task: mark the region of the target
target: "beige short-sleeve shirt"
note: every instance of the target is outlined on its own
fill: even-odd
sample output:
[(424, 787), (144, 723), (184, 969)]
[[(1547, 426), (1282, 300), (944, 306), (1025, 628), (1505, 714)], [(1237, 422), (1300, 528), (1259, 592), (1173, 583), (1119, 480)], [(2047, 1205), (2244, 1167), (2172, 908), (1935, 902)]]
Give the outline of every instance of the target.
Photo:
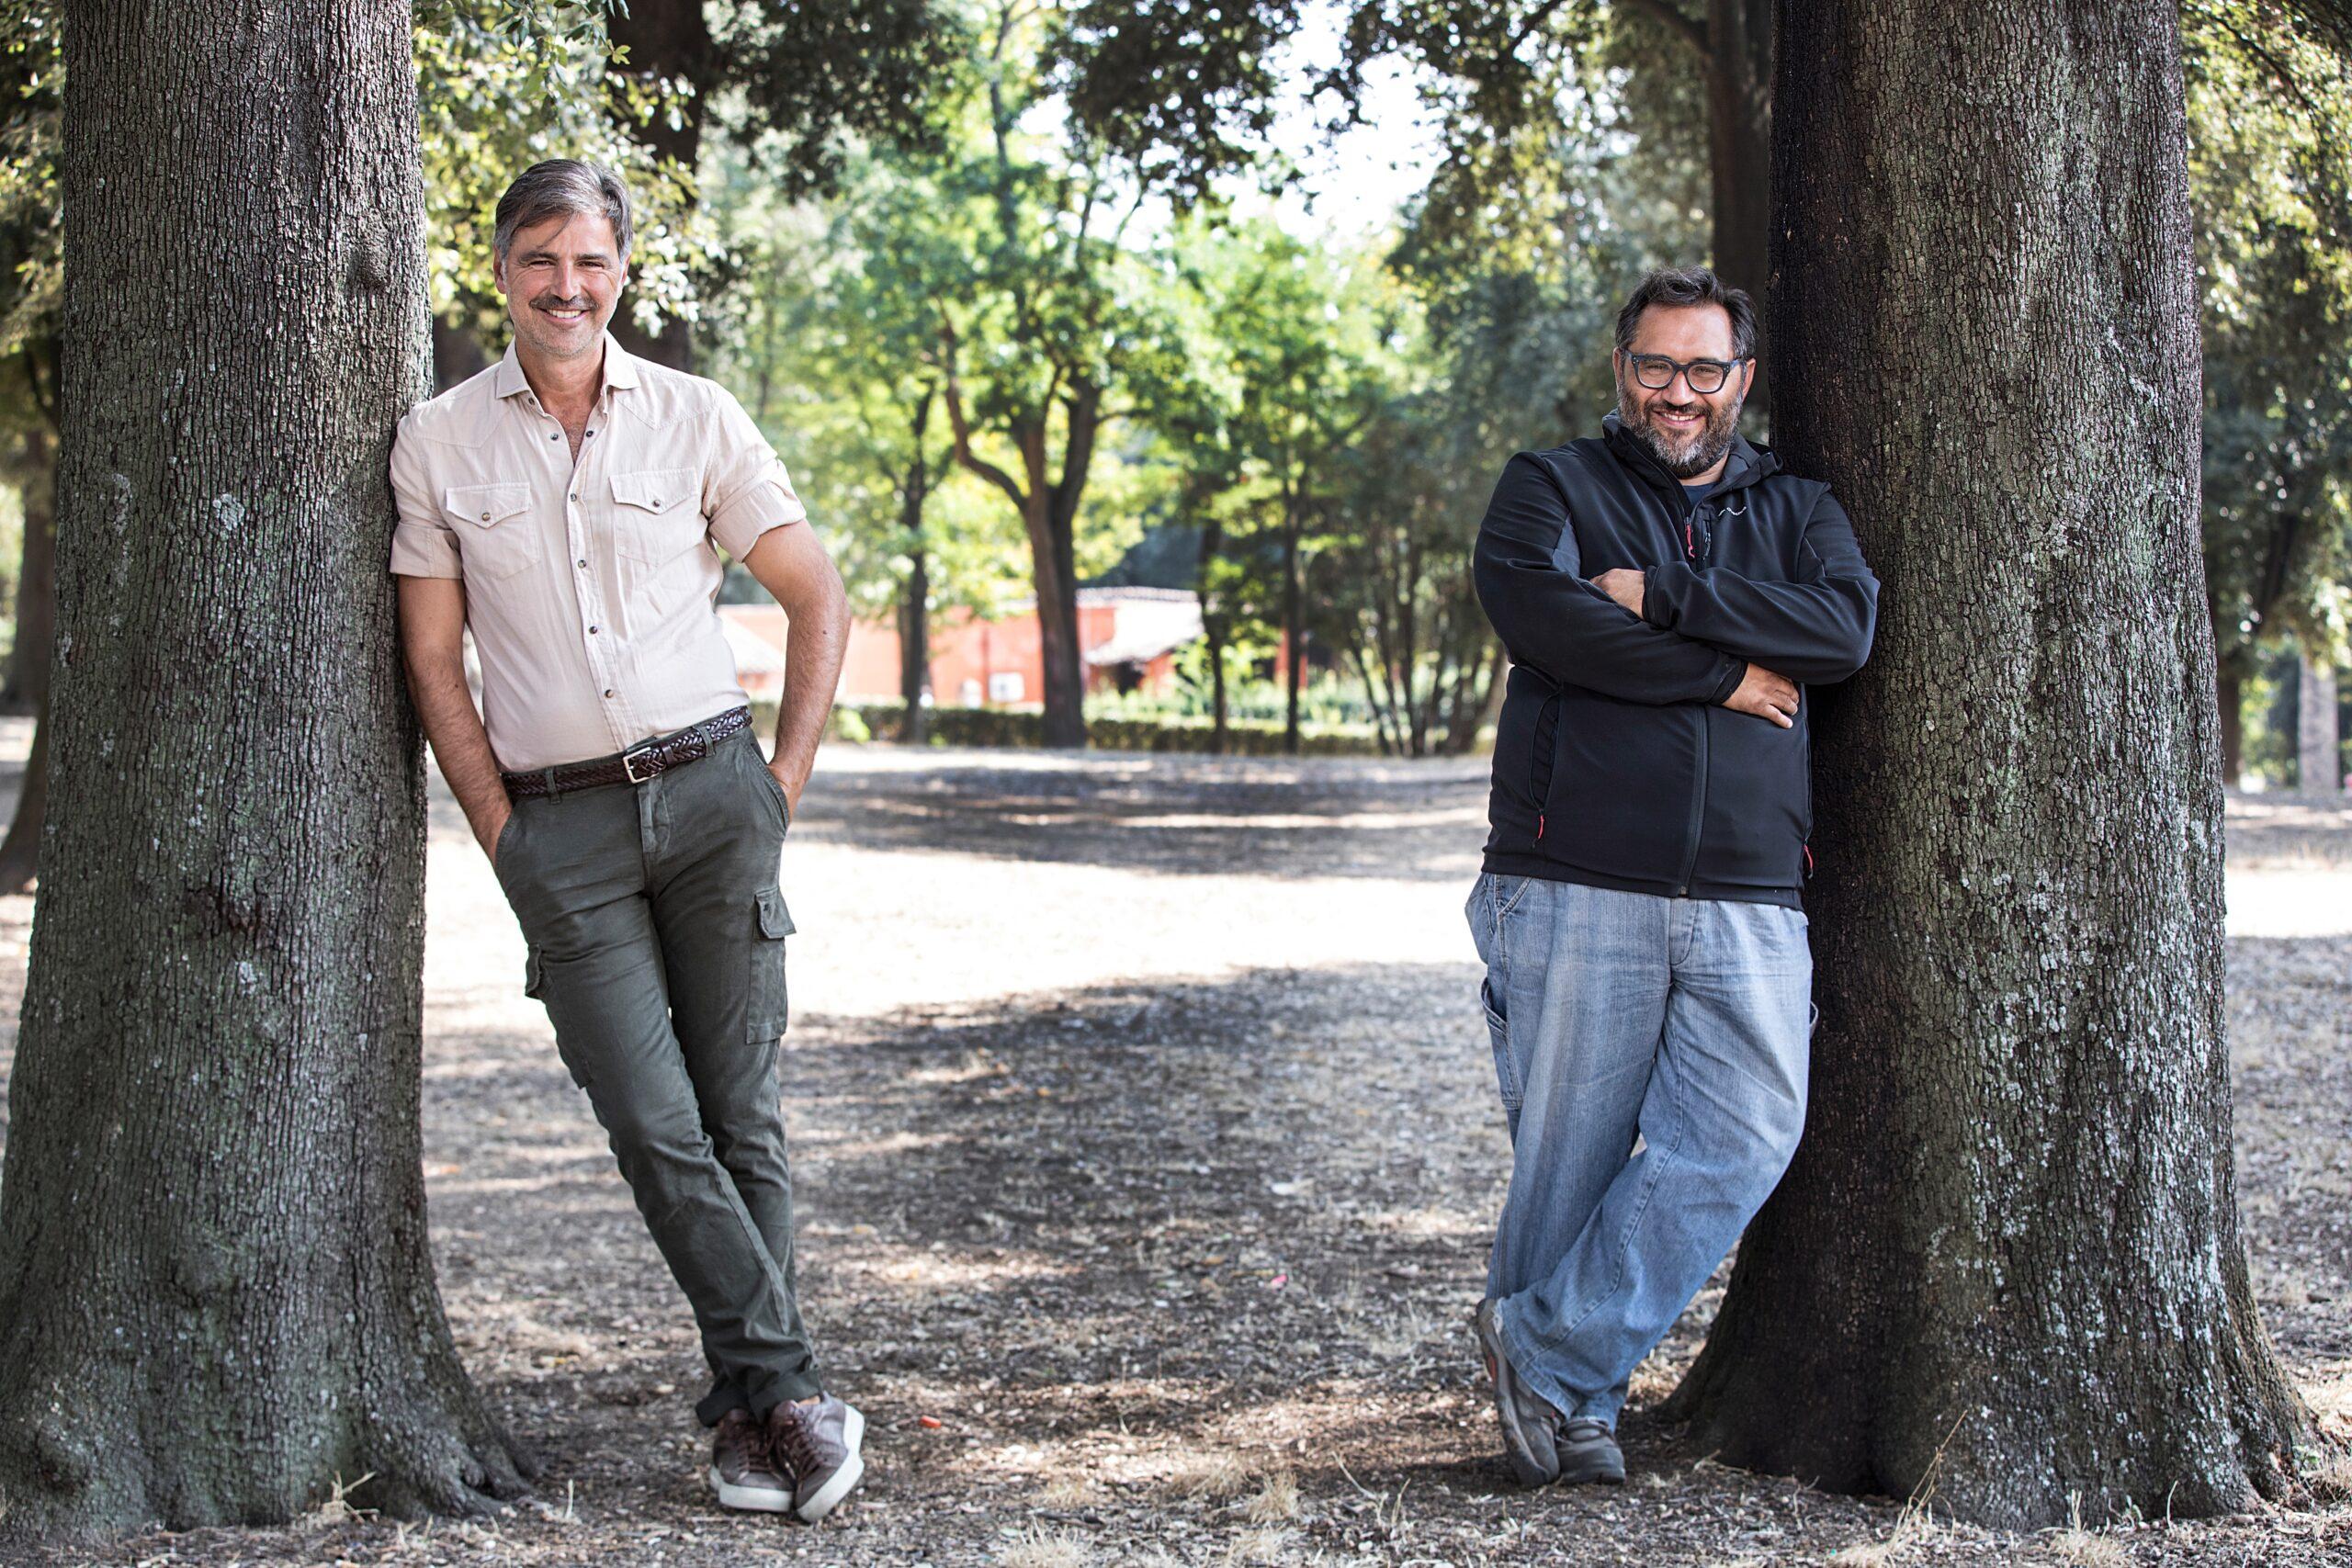
[(400, 423), (390, 466), (399, 514), (390, 558), (394, 574), (461, 580), (482, 678), (485, 728), (501, 767), (520, 772), (605, 756), (725, 711), (746, 701), (715, 606), (722, 572), (717, 548), (740, 560), (764, 531), (806, 518), (783, 466), (735, 397), (712, 381), (634, 358), (606, 334), (602, 388), (575, 463), (560, 423), (539, 405), (511, 350), (500, 363), (409, 412)]

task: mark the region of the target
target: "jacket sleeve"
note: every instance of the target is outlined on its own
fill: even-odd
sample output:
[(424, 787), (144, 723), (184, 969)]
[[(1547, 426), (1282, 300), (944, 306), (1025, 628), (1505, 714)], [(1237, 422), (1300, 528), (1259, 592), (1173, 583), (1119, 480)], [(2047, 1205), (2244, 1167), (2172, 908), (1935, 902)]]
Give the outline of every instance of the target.
[(1585, 579), (1563, 489), (1544, 463), (1530, 453), (1512, 457), (1498, 483), (1480, 529), (1475, 550), (1474, 579), (1479, 601), (1513, 661), (1530, 667), (1556, 683), (1577, 685), (1614, 698), (1657, 705), (1682, 703), (1719, 703), (1736, 690), (1747, 671), (1744, 661), (1682, 635), (1648, 626)]
[(1843, 681), (1863, 666), (1872, 645), (1879, 585), (1860, 554), (1849, 517), (1825, 489), (1808, 519), (1799, 548), (1797, 580), (1787, 581), (1756, 581), (1720, 568), (1697, 569), (1677, 560), (1646, 572), (1642, 617), (1653, 626), (1668, 629), (1804, 683), (1824, 684)]

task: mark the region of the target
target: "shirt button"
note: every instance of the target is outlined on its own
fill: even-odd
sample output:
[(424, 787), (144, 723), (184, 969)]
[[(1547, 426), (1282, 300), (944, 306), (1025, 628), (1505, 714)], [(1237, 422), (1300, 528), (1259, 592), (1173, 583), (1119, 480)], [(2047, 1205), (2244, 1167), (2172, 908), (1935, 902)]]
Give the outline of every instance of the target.
[(614, 696), (614, 691), (611, 689), (605, 689), (603, 694), (604, 698), (609, 699)]
[(593, 436), (596, 432), (593, 429), (589, 429), (584, 432), (585, 436)]
[(577, 563), (578, 567), (584, 570), (589, 564), (585, 558), (580, 558)]
[(482, 513), (481, 516), (481, 521), (488, 522), (491, 518), (490, 513)]
[(569, 498), (571, 502), (576, 503), (579, 502), (580, 498), (577, 493), (573, 493)]
[(549, 433), (548, 439), (553, 440), (558, 439), (560, 434), (561, 433)]
[(660, 510), (663, 503), (660, 498), (654, 498), (650, 503), (653, 510)]
[(597, 634), (600, 628), (593, 624), (589, 628), (590, 635), (594, 635)]

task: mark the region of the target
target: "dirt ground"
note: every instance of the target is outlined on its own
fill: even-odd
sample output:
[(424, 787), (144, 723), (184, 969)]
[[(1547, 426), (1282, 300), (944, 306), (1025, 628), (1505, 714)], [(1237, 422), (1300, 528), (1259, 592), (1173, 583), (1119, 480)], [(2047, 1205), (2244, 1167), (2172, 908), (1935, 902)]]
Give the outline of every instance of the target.
[[(521, 982), (523, 943), (452, 803), (436, 795), (431, 857), (424, 1116), (432, 1220), (442, 1289), (461, 1348), (493, 1404), (547, 1461), (537, 1495), (499, 1517), (419, 1525), (368, 1517), (366, 1484), (290, 1529), (144, 1534), (86, 1561), (108, 1564), (879, 1563), (1059, 1568), (1132, 1563), (2352, 1563), (2352, 1509), (1999, 1538), (1715, 1465), (1645, 1415), (1689, 1363), (1719, 1296), (1722, 1274), (1634, 1380), (1627, 1488), (1520, 1492), (1507, 1477), (1464, 1327), (1507, 1169), (1463, 906), (1484, 829), (1482, 766), (831, 750), (785, 852), (795, 1011), (783, 1069), (802, 1226), (804, 1301), (832, 1383), (870, 1416), (866, 1486), (820, 1529), (720, 1513), (701, 1479), (706, 1443), (688, 1409), (702, 1369), (690, 1323)], [(2262, 1307), (2287, 1363), (2336, 1433), (2352, 1432), (2352, 812), (2253, 799), (2233, 805), (2231, 950), (2242, 1185)], [(12, 1021), (22, 984), (28, 900), (0, 900), (0, 1012)]]

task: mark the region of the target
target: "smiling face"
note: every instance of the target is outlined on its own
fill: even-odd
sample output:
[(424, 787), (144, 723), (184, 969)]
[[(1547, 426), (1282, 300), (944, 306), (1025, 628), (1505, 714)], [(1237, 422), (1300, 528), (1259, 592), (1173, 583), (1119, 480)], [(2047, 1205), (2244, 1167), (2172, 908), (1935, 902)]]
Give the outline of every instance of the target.
[(1706, 396), (1693, 392), (1680, 374), (1663, 389), (1644, 388), (1634, 378), (1630, 355), (1657, 355), (1685, 363), (1701, 358), (1732, 361), (1736, 353), (1730, 316), (1720, 305), (1677, 306), (1652, 304), (1642, 311), (1630, 348), (1614, 355), (1620, 420), (1675, 477), (1688, 483), (1713, 479), (1724, 465), (1753, 370), (1753, 364), (1741, 364), (1717, 390)]
[(544, 361), (571, 360), (600, 353), (603, 333), (616, 307), (627, 276), (610, 220), (600, 213), (572, 213), (514, 231), (506, 254), (495, 260), (494, 277), (522, 347)]

